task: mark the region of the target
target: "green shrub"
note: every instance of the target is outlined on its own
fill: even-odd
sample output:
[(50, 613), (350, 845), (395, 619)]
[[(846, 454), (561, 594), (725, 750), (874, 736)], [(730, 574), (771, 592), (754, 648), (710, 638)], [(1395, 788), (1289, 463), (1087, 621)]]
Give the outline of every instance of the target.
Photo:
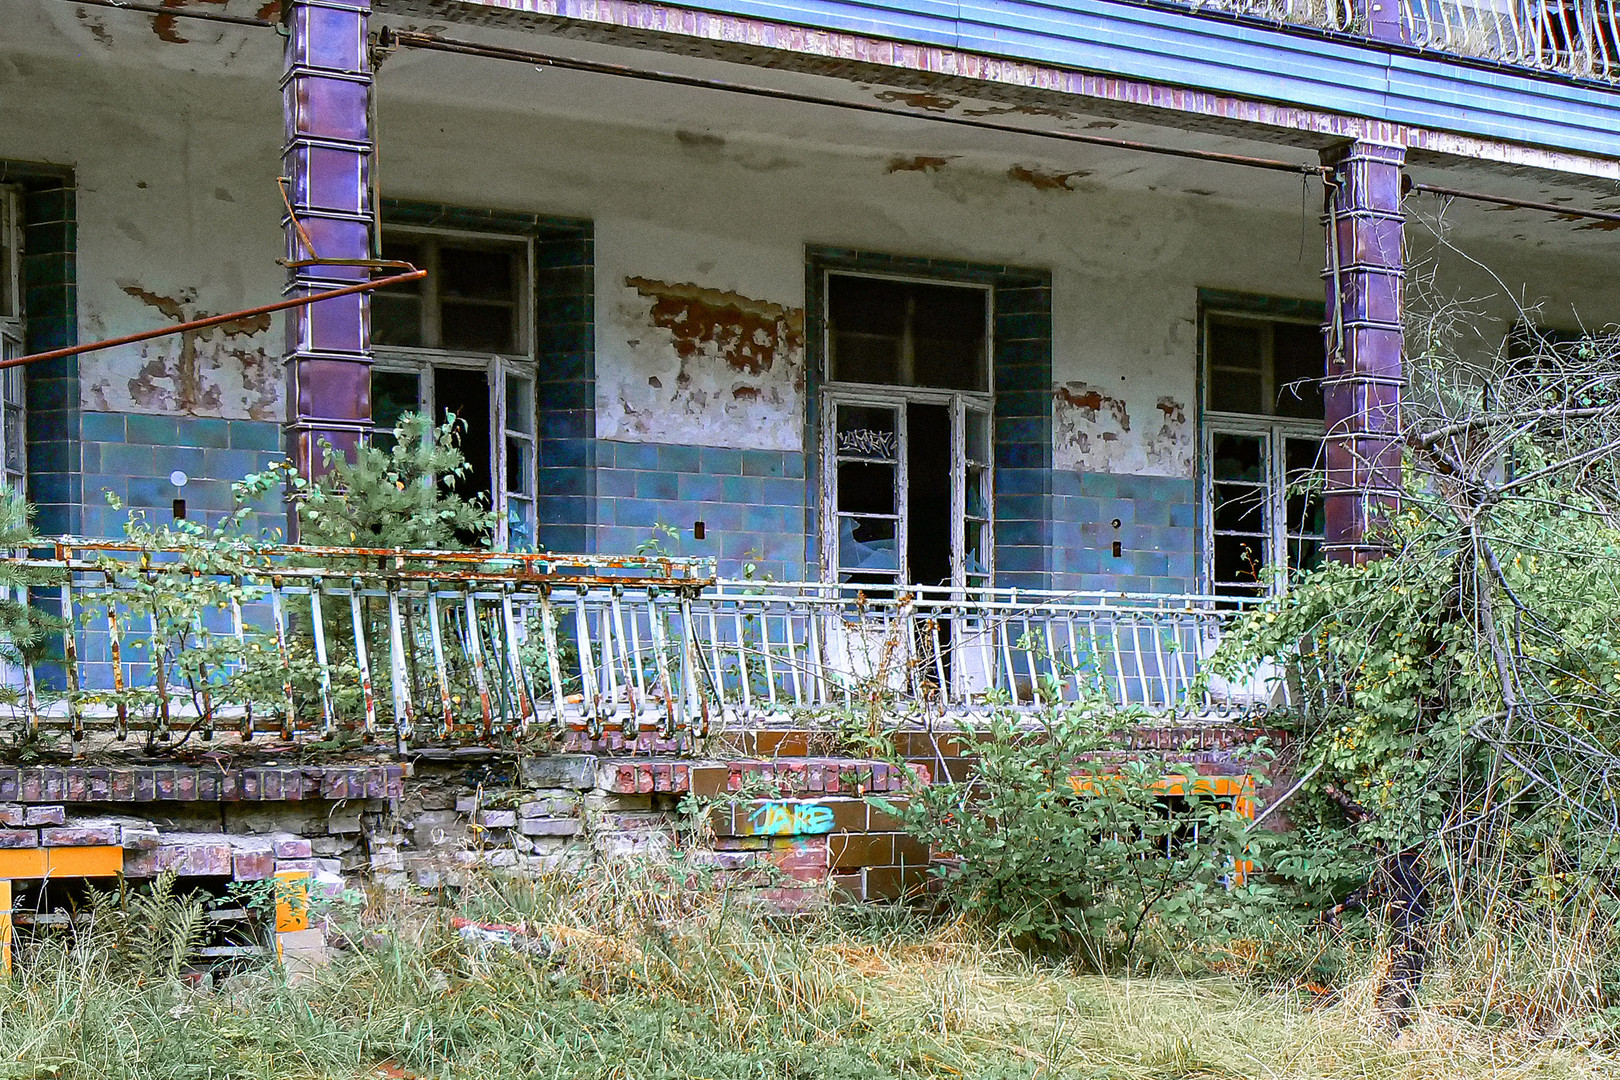
[(1185, 946), (1226, 942), (1281, 904), (1276, 887), (1245, 870), (1264, 842), (1249, 831), (1250, 819), (1230, 796), (1216, 795), (1187, 767), (1151, 755), (1119, 760), (1116, 734), (1138, 717), (1102, 701), (1049, 705), (1033, 720), (1005, 708), (993, 714), (988, 728), (965, 736), (976, 741), (977, 770), (970, 779), (919, 786), (903, 805), (874, 800), (899, 818), (908, 832), (951, 857), (937, 867), (944, 901), (987, 922), (1022, 948), (1074, 954), (1098, 969), (1135, 967)]

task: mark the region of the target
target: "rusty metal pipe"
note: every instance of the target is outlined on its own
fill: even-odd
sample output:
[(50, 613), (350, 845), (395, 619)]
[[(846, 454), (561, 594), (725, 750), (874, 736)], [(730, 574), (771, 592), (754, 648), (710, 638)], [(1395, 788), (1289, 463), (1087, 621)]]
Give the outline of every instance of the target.
[(186, 18), (262, 28), (272, 28), (279, 24), (273, 21), (249, 16), (242, 16), (131, 2), (124, 0), (67, 0), (78, 5), (86, 5), (128, 11), (141, 14)]
[(856, 111), (1064, 141), (1309, 176), (1324, 176), (1331, 171), (1328, 167), (1220, 152), (1180, 148), (1066, 131), (1047, 131), (973, 118), (919, 113), (903, 108), (849, 101), (781, 89), (692, 76), (444, 38), (434, 35), (385, 27), (377, 34), (380, 48), (406, 47), (511, 61), (527, 64), (615, 76)]
[(413, 271), (247, 309), (111, 339), (13, 358), (0, 363), (2, 369), (135, 343), (165, 336), (193, 331), (335, 298), (420, 279), (428, 275), (426, 270)]
[(1411, 192), (1430, 194), (1442, 197), (1489, 203), (1506, 207), (1539, 211), (1562, 216), (1585, 218), (1620, 223), (1620, 212), (1616, 212), (1566, 207), (1562, 206), (1421, 183), (1411, 183), (1407, 190)]

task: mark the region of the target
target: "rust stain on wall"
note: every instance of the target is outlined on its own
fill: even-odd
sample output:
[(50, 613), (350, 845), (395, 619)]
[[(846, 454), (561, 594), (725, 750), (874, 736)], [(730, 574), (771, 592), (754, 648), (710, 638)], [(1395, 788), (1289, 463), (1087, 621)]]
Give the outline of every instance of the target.
[(1007, 175), (1010, 180), (1026, 184), (1038, 190), (1074, 190), (1073, 182), (1090, 176), (1091, 172), (1087, 170), (1079, 170), (1068, 172), (1060, 172), (1042, 169), (1038, 167), (1028, 167), (1015, 164), (1009, 168)]
[(889, 90), (874, 95), (878, 101), (891, 104), (902, 104), (908, 107), (933, 112), (948, 112), (959, 103), (959, 99), (927, 92), (920, 92)]
[[(281, 382), (275, 359), (247, 341), (272, 329), (272, 316), (262, 314), (142, 344), (138, 355), (112, 353), (88, 373), (87, 388), (94, 408), (266, 420), (280, 420)], [(208, 317), (209, 313), (195, 308), (196, 290), (188, 289), (169, 295), (136, 284), (119, 282), (123, 291), (175, 323)]]
[(931, 172), (936, 171), (955, 159), (955, 156), (933, 156), (919, 155), (908, 157), (893, 157), (888, 163), (886, 173), (891, 174), (902, 172)]

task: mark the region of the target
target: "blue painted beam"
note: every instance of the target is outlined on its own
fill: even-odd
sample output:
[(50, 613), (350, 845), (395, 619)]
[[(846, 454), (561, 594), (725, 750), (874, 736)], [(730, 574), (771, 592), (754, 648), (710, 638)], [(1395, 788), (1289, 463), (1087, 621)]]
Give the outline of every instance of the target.
[[(680, 6), (726, 15), (956, 50), (1336, 114), (1620, 160), (1620, 91), (1598, 84), (1360, 41), (1347, 35), (1118, 0), (736, 0), (709, 0)], [(481, 0), (493, 6), (532, 6), (522, 0)], [(556, 3), (556, 13), (577, 17), (574, 3)], [(615, 4), (591, 5), (599, 19)]]

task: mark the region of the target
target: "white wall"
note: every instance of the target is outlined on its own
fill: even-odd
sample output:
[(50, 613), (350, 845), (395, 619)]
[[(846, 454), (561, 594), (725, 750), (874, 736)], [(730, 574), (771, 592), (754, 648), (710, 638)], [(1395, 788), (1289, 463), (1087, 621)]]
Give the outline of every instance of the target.
[[(282, 252), (277, 177), (282, 129), (280, 95), (275, 83), (281, 39), (187, 23), (180, 43), (156, 36), (151, 20), (59, 4), (18, 5), (0, 21), (0, 158), (72, 166), (76, 180), (80, 341), (93, 341), (278, 300), (286, 274), (274, 261)], [(283, 419), (282, 324), (267, 317), (80, 357), (82, 403), (85, 409), (272, 420)]]

